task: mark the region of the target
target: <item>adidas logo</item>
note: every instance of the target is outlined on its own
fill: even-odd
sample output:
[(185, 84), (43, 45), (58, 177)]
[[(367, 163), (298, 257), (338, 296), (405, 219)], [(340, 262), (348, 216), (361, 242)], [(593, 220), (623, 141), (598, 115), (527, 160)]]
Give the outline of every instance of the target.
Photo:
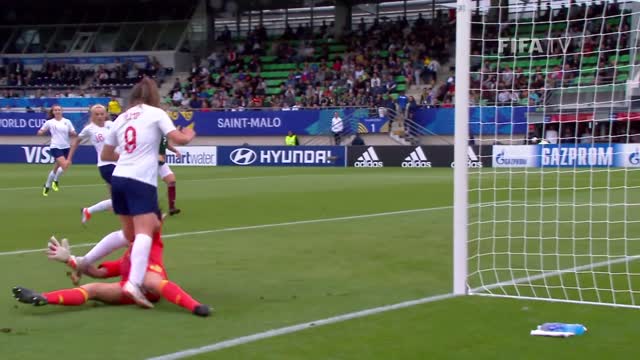
[(429, 162), (422, 148), (418, 146), (407, 156), (401, 164), (402, 167), (414, 168), (417, 167), (432, 167), (431, 162)]
[[(475, 152), (472, 146), (468, 146), (467, 149), (467, 159), (468, 157), (467, 166), (469, 168), (480, 168), (484, 167), (482, 162)], [(455, 165), (455, 162), (452, 162), (451, 165), (452, 169)]]
[(366, 151), (356, 159), (354, 163), (354, 167), (382, 167), (385, 165), (380, 160), (374, 148), (375, 147), (368, 147)]

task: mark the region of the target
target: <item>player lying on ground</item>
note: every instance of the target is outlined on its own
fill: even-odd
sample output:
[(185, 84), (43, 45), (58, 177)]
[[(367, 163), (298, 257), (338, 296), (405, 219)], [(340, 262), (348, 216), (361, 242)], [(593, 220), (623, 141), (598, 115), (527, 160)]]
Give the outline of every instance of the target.
[[(119, 260), (104, 262), (97, 267), (89, 265), (84, 268), (84, 273), (95, 278), (107, 278), (120, 276), (122, 280), (118, 283), (89, 283), (75, 288), (65, 289), (41, 293), (19, 286), (13, 288), (14, 297), (19, 301), (37, 306), (51, 305), (75, 306), (84, 304), (89, 300), (97, 300), (109, 304), (119, 305), (134, 304), (134, 301), (123, 292), (122, 287), (129, 278), (131, 245)], [(146, 291), (145, 295), (150, 302), (157, 302), (161, 296), (171, 302), (186, 309), (199, 316), (209, 316), (211, 311), (210, 307), (198, 302), (176, 284), (168, 280), (162, 261), (163, 247), (159, 231), (154, 238), (149, 260), (149, 264), (143, 285)], [(71, 254), (68, 242), (64, 238), (60, 244), (53, 236), (49, 243), (48, 257), (66, 264), (76, 271), (77, 268), (76, 258)], [(80, 277), (76, 275), (72, 279), (76, 285)]]

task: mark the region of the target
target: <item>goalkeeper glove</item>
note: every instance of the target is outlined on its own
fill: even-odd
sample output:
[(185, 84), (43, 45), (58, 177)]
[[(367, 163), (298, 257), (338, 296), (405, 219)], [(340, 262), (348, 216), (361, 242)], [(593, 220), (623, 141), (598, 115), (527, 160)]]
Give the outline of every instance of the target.
[(73, 256), (70, 251), (69, 241), (66, 238), (59, 241), (53, 236), (49, 239), (47, 255), (49, 259), (65, 263), (68, 266), (74, 270), (74, 271), (67, 273), (70, 277), (74, 285), (78, 285), (81, 277), (80, 269), (78, 269), (82, 258)]
[(69, 244), (67, 239), (63, 239), (59, 242), (53, 235), (49, 240), (48, 244), (48, 248), (47, 255), (49, 259), (69, 264), (73, 268), (75, 268), (75, 257), (71, 253)]

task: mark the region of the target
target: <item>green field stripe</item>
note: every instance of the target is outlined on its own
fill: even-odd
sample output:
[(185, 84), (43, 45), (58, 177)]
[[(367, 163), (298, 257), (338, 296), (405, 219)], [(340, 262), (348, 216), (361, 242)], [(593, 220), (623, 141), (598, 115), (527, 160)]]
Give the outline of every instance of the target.
[(284, 335), (312, 328), (346, 321), (386, 312), (438, 301), (450, 299), (458, 295), (447, 293), (403, 302), (354, 312), (286, 327), (270, 330), (263, 332), (224, 341), (196, 348), (180, 351), (173, 353), (150, 358), (147, 360), (175, 360), (220, 350), (252, 342), (277, 336)]
[[(451, 206), (436, 207), (402, 210), (376, 213), (327, 218), (314, 219), (295, 221), (267, 224), (263, 224), (235, 227), (215, 229), (169, 234), (163, 235), (163, 239), (188, 236), (227, 232), (241, 231), (277, 227), (320, 223), (351, 220), (371, 218), (377, 217), (407, 214), (420, 212), (444, 210), (453, 208)], [(14, 251), (0, 252), (0, 256), (17, 255), (35, 253), (43, 253), (48, 249), (27, 249), (25, 250), (18, 250)], [(92, 246), (97, 243), (84, 243), (70, 246), (73, 248), (79, 248)]]

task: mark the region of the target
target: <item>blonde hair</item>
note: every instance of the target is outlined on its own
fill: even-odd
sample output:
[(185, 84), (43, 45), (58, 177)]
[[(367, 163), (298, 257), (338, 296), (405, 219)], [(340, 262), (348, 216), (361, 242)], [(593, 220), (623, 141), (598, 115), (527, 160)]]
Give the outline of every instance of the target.
[(101, 108), (106, 111), (107, 110), (105, 106), (101, 104), (96, 104), (92, 105), (89, 109), (90, 114), (91, 113), (97, 108)]
[(101, 104), (93, 104), (89, 109), (89, 119), (87, 123), (87, 125), (91, 123), (93, 123), (92, 117), (93, 111), (99, 108), (103, 109), (106, 113), (107, 110), (105, 106)]

